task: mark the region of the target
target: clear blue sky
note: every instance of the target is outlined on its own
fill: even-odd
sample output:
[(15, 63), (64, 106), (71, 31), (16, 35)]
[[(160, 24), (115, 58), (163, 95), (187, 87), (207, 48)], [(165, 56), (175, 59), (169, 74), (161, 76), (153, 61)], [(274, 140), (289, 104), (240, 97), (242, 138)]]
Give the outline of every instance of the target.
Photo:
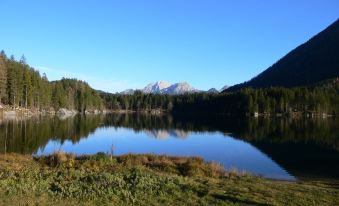
[(225, 85), (232, 85), (249, 79), (264, 70), (292, 49), (301, 44), (339, 18), (339, 0), (283, 0), (279, 1), (267, 0), (115, 0), (57, 0), (53, 1), (39, 0), (0, 0), (0, 49), (4, 49), (8, 55), (14, 54), (18, 60), (24, 53), (29, 64), (47, 74), (50, 80), (60, 79), (62, 76), (73, 77), (87, 81), (94, 88), (112, 92), (120, 91), (129, 88), (141, 88), (148, 83), (164, 79), (172, 83), (186, 81), (198, 89), (220, 88)]

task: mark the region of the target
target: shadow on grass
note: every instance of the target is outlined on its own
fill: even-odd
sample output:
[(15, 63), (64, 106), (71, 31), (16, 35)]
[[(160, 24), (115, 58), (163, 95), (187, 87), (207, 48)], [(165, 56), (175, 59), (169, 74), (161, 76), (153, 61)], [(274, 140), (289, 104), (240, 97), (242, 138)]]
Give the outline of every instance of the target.
[(212, 194), (213, 197), (221, 200), (229, 201), (233, 203), (238, 203), (242, 205), (244, 204), (245, 205), (252, 205), (265, 206), (269, 206), (272, 204), (260, 203), (254, 201), (248, 200), (244, 200), (238, 199), (238, 198), (223, 194)]

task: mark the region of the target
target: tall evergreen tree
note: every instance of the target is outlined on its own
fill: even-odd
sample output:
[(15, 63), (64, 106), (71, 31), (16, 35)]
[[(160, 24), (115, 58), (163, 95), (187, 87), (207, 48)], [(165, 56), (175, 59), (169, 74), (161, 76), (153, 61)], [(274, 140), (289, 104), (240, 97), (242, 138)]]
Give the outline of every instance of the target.
[(5, 56), (3, 52), (1, 52), (0, 57), (0, 104), (2, 103), (2, 99), (6, 97), (7, 78), (7, 70), (5, 60), (6, 62)]
[(31, 74), (29, 70), (30, 69), (25, 68), (24, 74), (23, 77), (23, 90), (24, 104), (25, 108), (28, 108), (29, 104), (31, 104), (32, 100), (32, 87)]
[(13, 106), (16, 106), (17, 94), (16, 96), (17, 88), (17, 84), (18, 78), (15, 71), (14, 58), (13, 54), (8, 62), (7, 67), (7, 104), (9, 104)]

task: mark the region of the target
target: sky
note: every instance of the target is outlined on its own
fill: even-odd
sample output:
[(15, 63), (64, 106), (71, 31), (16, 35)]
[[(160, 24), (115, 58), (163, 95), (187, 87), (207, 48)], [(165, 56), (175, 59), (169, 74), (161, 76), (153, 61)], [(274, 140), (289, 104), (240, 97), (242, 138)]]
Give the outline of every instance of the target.
[(233, 85), (250, 79), (270, 66), (290, 51), (324, 29), (339, 18), (339, 0), (283, 0), (279, 1), (265, 0), (101, 0), (59, 0), (55, 1), (37, 0), (0, 0), (0, 48), (9, 56), (13, 54), (18, 60), (24, 53), (28, 64), (48, 76), (49, 80), (56, 80), (66, 76), (86, 81), (94, 88), (110, 92), (116, 92), (131, 88), (142, 88), (148, 83), (163, 80), (173, 83), (186, 81), (196, 88), (204, 90), (214, 87), (218, 89), (226, 85)]

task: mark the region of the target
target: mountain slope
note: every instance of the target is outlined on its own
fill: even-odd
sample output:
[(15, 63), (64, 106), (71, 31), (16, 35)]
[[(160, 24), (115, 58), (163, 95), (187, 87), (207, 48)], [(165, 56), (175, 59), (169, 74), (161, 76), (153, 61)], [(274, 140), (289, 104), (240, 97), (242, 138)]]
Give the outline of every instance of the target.
[(173, 95), (178, 94), (191, 93), (198, 92), (198, 90), (189, 85), (187, 82), (183, 82), (181, 83), (177, 83), (170, 86), (162, 90), (161, 89), (161, 93), (165, 94), (169, 94)]
[(214, 88), (213, 88), (210, 89), (205, 92), (212, 94), (216, 94), (220, 92), (216, 89)]
[(247, 82), (230, 87), (227, 91), (233, 91), (245, 87), (261, 88), (274, 86), (291, 87), (311, 85), (324, 80), (334, 78), (339, 76), (339, 19), (328, 27), (305, 43), (296, 48), (266, 70)]
[(225, 90), (229, 88), (229, 87), (230, 86), (226, 85), (219, 90), (221, 92), (223, 92)]
[(142, 91), (144, 92), (142, 93), (161, 93), (161, 89), (162, 90), (169, 87), (171, 85), (167, 82), (163, 81), (156, 81), (158, 82), (148, 84)]
[(120, 94), (127, 95), (133, 95), (135, 91), (136, 90), (131, 89), (127, 89), (121, 92), (120, 93)]
[[(168, 94), (172, 95), (188, 93), (200, 92), (201, 91), (194, 88), (186, 82), (177, 83), (175, 84), (171, 84), (165, 81), (156, 81), (158, 82), (151, 83), (149, 84), (141, 90), (143, 93), (150, 94), (148, 93), (155, 94)], [(119, 94), (128, 95), (134, 94), (134, 93), (136, 90), (129, 89), (121, 92)]]

